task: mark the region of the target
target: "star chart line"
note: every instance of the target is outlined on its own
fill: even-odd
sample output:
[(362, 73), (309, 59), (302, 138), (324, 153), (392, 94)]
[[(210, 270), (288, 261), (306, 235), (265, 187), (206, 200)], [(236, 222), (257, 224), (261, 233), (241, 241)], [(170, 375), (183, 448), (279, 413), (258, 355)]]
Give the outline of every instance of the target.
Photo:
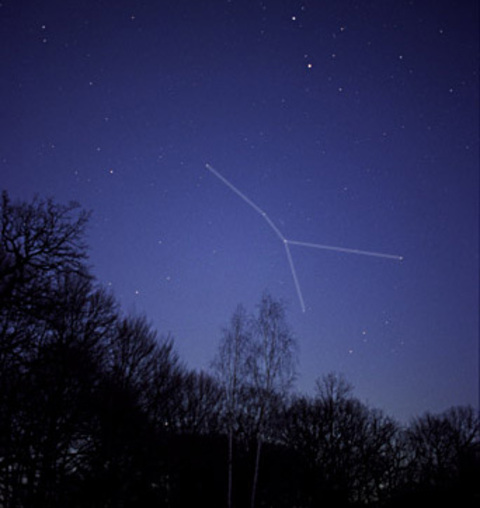
[(207, 170), (221, 181), (226, 186), (236, 194), (263, 218), (283, 244), (285, 249), (287, 259), (294, 283), (302, 312), (305, 313), (306, 309), (302, 292), (290, 250), (290, 245), (294, 245), (302, 247), (320, 249), (352, 254), (371, 256), (401, 261), (404, 259), (403, 256), (382, 253), (357, 249), (334, 246), (308, 242), (287, 239), (274, 223), (265, 211), (257, 205), (226, 178), (208, 163), (205, 166)]

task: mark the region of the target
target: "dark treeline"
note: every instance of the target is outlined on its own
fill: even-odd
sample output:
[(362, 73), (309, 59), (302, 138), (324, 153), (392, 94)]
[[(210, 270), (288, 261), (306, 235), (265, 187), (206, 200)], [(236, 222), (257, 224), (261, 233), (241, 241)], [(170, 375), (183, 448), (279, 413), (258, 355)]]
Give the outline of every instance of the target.
[(264, 294), (253, 316), (238, 306), (220, 339), (217, 354), (208, 373), (188, 370), (176, 354), (172, 337), (158, 336), (144, 317), (123, 314), (112, 295), (99, 286), (89, 271), (84, 237), (89, 215), (73, 203), (65, 206), (37, 199), (29, 203), (12, 203), (4, 192), (1, 207), (0, 272), (0, 507), (226, 507), (335, 507), (364, 505), (394, 507), (422, 503), (449, 502), (458, 506), (476, 506), (480, 495), (479, 419), (470, 407), (455, 407), (439, 415), (425, 414), (404, 427), (378, 410), (371, 409), (356, 398), (344, 377), (328, 374), (319, 379), (313, 396), (293, 395), (292, 390), (295, 373), (295, 340), (286, 322), (283, 304)]

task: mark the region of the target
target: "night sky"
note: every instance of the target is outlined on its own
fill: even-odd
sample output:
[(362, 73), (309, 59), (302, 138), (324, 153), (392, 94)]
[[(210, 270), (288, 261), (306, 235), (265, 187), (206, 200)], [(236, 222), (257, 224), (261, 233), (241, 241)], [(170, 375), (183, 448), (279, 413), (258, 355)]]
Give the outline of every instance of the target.
[[(63, 203), (74, 200), (93, 212), (88, 238), (92, 268), (101, 283), (111, 288), (127, 312), (145, 313), (161, 334), (172, 333), (180, 356), (190, 368), (209, 369), (222, 331), (239, 302), (253, 312), (264, 290), (286, 302), (288, 320), (299, 342), (298, 392), (313, 393), (314, 379), (331, 371), (345, 374), (360, 399), (403, 421), (427, 411), (438, 412), (460, 403), (478, 406), (479, 256), (478, 0), (376, 0), (372, 1), (188, 0), (0, 0), (1, 97), (0, 184), (15, 199), (29, 200), (37, 193)], [(404, 256), (403, 261), (289, 245), (305, 305), (303, 313), (284, 245), (269, 222), (206, 167), (207, 163), (264, 212), (286, 239)]]

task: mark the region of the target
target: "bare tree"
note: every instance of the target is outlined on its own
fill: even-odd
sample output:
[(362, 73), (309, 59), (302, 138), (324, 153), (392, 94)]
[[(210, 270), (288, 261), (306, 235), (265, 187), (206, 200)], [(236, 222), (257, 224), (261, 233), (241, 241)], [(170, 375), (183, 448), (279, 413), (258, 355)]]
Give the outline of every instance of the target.
[[(1, 196), (0, 211), (0, 368), (7, 362), (20, 357), (20, 351), (27, 346), (30, 339), (28, 331), (44, 313), (46, 301), (51, 300), (53, 287), (62, 288), (65, 275), (80, 274), (84, 278), (89, 278), (86, 266), (86, 246), (83, 239), (89, 214), (81, 210), (77, 204), (59, 205), (50, 200), (41, 200), (36, 198), (30, 203), (22, 202), (12, 203), (6, 191)], [(21, 327), (13, 325), (19, 320), (23, 321)]]
[(267, 423), (272, 423), (274, 411), (278, 406), (281, 399), (286, 397), (295, 377), (296, 345), (293, 335), (286, 322), (284, 305), (266, 293), (261, 299), (256, 316), (248, 316), (243, 306), (238, 306), (233, 315), (229, 327), (224, 330), (217, 354), (213, 364), (214, 370), (222, 388), (224, 399), (224, 410), (228, 441), (228, 483), (227, 506), (232, 507), (233, 485), (233, 450), (236, 432), (252, 437), (255, 445), (255, 455), (254, 470), (251, 494), (251, 507), (255, 506), (262, 444), (267, 434)]
[(228, 481), (227, 504), (228, 508), (232, 507), (233, 481), (233, 444), (235, 431), (239, 414), (239, 398), (242, 391), (241, 385), (245, 380), (247, 353), (251, 340), (250, 324), (244, 307), (239, 305), (231, 318), (230, 327), (223, 330), (223, 334), (216, 357), (213, 363), (213, 368), (222, 388), (224, 399), (224, 405), (228, 438)]
[(181, 389), (181, 393), (176, 421), (174, 423), (176, 431), (182, 434), (197, 435), (213, 435), (218, 431), (219, 425), (219, 416), (221, 400), (221, 393), (215, 378), (204, 372), (189, 371), (185, 373), (182, 380)]
[(135, 316), (129, 316), (118, 321), (116, 325), (116, 332), (112, 337), (109, 349), (110, 355), (110, 369), (112, 377), (116, 385), (123, 390), (130, 391), (139, 399), (145, 396), (150, 386), (154, 382), (157, 350), (158, 346), (156, 332), (149, 324), (145, 317)]
[[(1, 300), (15, 295), (19, 288), (26, 288), (33, 279), (37, 288), (41, 279), (55, 273), (75, 272), (85, 274), (86, 246), (84, 242), (85, 227), (89, 217), (89, 213), (80, 209), (79, 205), (73, 202), (66, 205), (55, 204), (52, 199), (42, 200), (36, 198), (30, 203), (12, 203), (6, 191), (2, 192), (0, 223), (0, 296)], [(27, 292), (23, 291), (22, 296), (28, 296)]]
[(7, 193), (3, 192), (0, 204), (0, 428), (1, 440), (0, 496), (7, 507), (10, 503), (42, 501), (44, 506), (54, 503), (59, 479), (65, 478), (76, 468), (83, 453), (84, 426), (89, 404), (85, 404), (98, 377), (101, 359), (101, 344), (115, 318), (112, 298), (94, 286), (86, 264), (86, 246), (83, 238), (89, 214), (81, 210), (77, 204), (59, 205), (50, 200), (35, 199), (30, 203), (20, 202), (12, 203)]
[(354, 503), (364, 504), (378, 501), (385, 496), (384, 491), (394, 483), (395, 477), (398, 427), (395, 422), (379, 411), (370, 409), (353, 397), (351, 385), (341, 376), (329, 374), (316, 381), (317, 396), (310, 398), (304, 397), (296, 398), (287, 410), (283, 432), (284, 442), (288, 448), (293, 448), (302, 458), (305, 465), (305, 487), (314, 503), (329, 502), (333, 504)]
[(410, 470), (410, 482), (434, 491), (458, 485), (464, 479), (466, 464), (479, 459), (475, 457), (478, 452), (480, 440), (480, 421), (472, 407), (454, 407), (438, 415), (427, 413), (421, 417), (415, 419), (407, 431), (407, 442), (411, 453)]
[(295, 379), (296, 353), (297, 348), (295, 339), (286, 321), (285, 308), (283, 303), (274, 299), (268, 294), (264, 294), (258, 308), (258, 314), (252, 323), (253, 335), (248, 363), (249, 370), (256, 406), (256, 447), (254, 471), (251, 495), (251, 508), (255, 507), (262, 444), (265, 438), (266, 424), (271, 416), (279, 399), (285, 399)]
[(8, 493), (0, 492), (0, 497), (16, 499), (31, 505), (51, 506), (60, 504), (60, 489), (85, 467), (91, 442), (89, 429), (92, 416), (92, 401), (102, 378), (103, 354), (108, 334), (112, 332), (115, 315), (111, 299), (101, 291), (96, 290), (91, 281), (75, 274), (67, 274), (56, 277), (50, 294), (45, 293), (41, 306), (44, 312), (33, 320), (30, 315), (24, 318), (19, 314), (9, 325), (12, 336), (20, 329), (28, 339), (16, 350), (18, 359), (6, 361), (6, 370), (0, 374), (0, 408), (1, 434), (5, 436), (0, 445), (1, 466), (0, 476), (8, 487)]

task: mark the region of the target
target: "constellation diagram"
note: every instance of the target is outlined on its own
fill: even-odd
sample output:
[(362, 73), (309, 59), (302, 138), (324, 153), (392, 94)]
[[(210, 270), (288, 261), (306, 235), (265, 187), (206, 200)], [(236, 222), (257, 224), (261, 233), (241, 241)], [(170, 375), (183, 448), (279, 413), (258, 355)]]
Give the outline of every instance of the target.
[(386, 258), (400, 261), (403, 260), (403, 256), (394, 255), (356, 249), (333, 246), (287, 239), (273, 222), (266, 212), (252, 201), (226, 178), (211, 166), (208, 162), (205, 166), (207, 170), (215, 176), (225, 185), (229, 188), (262, 217), (267, 223), (284, 245), (286, 255), (302, 311), (303, 313), (306, 310), (303, 296), (290, 250), (290, 245), (294, 245), (302, 247), (328, 250), (346, 253)]

